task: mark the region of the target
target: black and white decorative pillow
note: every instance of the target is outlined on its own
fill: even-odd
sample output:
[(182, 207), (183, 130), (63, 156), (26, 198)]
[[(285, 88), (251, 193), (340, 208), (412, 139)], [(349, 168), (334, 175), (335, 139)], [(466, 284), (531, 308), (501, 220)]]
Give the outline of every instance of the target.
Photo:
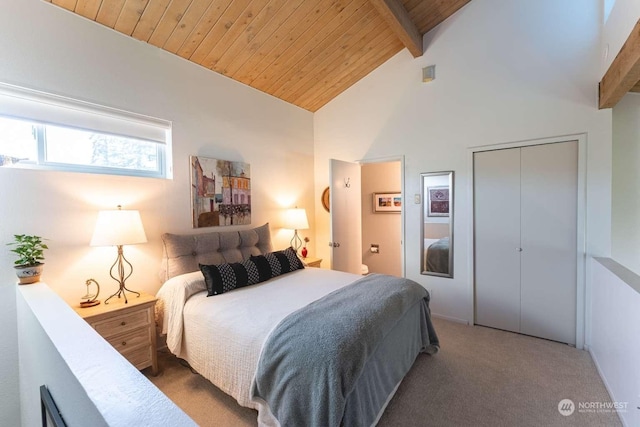
[(239, 263), (229, 263), (213, 265), (199, 265), (200, 269), (204, 276), (209, 296), (217, 295), (242, 287), (255, 284), (260, 282), (257, 268), (253, 262), (249, 261)]
[(199, 265), (201, 271), (204, 277), (208, 292), (208, 296), (218, 295), (242, 287), (252, 285), (268, 280), (279, 275), (287, 273), (304, 268), (304, 266), (291, 247), (282, 251), (279, 251), (259, 256), (251, 256), (251, 258), (241, 263), (229, 263), (213, 265)]
[(290, 247), (284, 250), (270, 253), (259, 256), (251, 256), (249, 261), (253, 261), (256, 265), (260, 274), (261, 281), (304, 268), (303, 264), (297, 256), (295, 251)]

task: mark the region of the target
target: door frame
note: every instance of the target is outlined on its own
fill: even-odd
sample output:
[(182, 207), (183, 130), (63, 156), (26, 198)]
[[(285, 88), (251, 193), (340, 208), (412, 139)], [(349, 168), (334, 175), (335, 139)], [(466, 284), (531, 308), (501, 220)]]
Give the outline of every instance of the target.
[(590, 305), (590, 296), (586, 291), (587, 287), (586, 278), (586, 176), (587, 168), (587, 133), (579, 133), (543, 138), (472, 147), (468, 148), (468, 204), (471, 208), (468, 224), (468, 228), (471, 238), (468, 245), (468, 291), (471, 325), (475, 324), (476, 307), (475, 302), (475, 243), (474, 174), (473, 161), (475, 152), (492, 151), (502, 149), (514, 148), (574, 141), (578, 141), (578, 172), (577, 195), (577, 233), (576, 250), (577, 264), (576, 287), (576, 349), (584, 349), (585, 343), (587, 322), (586, 321), (587, 309)]
[(394, 162), (399, 161), (400, 163), (401, 186), (400, 190), (402, 199), (403, 200), (400, 213), (401, 219), (401, 269), (402, 277), (406, 278), (406, 261), (405, 263), (406, 255), (405, 214), (406, 210), (405, 208), (407, 201), (405, 197), (405, 155), (397, 155), (393, 156), (389, 156), (374, 158), (366, 158), (355, 161), (360, 164), (379, 163)]

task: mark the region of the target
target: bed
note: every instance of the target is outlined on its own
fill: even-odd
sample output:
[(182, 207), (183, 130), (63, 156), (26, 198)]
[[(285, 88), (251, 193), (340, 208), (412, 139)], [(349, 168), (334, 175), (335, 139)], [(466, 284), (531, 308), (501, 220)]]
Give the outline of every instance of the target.
[(449, 237), (444, 238), (435, 240), (433, 239), (425, 239), (425, 249), (426, 247), (425, 261), (426, 271), (449, 275)]
[(439, 342), (430, 319), (428, 292), (410, 280), (380, 275), (363, 276), (315, 268), (299, 268), (258, 283), (209, 296), (210, 277), (205, 280), (208, 270), (200, 270), (201, 265), (212, 267), (216, 271), (230, 271), (228, 266), (249, 265), (278, 254), (284, 265), (288, 262), (281, 253), (272, 251), (268, 224), (249, 230), (183, 235), (163, 234), (162, 286), (158, 293), (157, 320), (167, 338), (167, 346), (172, 353), (188, 362), (191, 367), (242, 405), (258, 410), (258, 424), (264, 426), (339, 426), (375, 425), (398, 386), (420, 353), (432, 354), (438, 351)]

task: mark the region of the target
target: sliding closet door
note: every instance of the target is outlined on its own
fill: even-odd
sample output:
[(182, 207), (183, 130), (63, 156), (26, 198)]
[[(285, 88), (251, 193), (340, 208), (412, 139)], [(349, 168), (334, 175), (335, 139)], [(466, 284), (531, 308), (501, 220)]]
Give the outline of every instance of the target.
[(474, 204), (475, 236), (475, 277), (476, 323), (482, 325), (518, 332), (520, 331), (520, 185), (520, 149), (506, 149), (502, 150), (474, 153)]
[(521, 333), (568, 343), (575, 344), (576, 325), (577, 209), (578, 145), (577, 141), (561, 143), (523, 147), (521, 158), (521, 235), (523, 251), (521, 261)]

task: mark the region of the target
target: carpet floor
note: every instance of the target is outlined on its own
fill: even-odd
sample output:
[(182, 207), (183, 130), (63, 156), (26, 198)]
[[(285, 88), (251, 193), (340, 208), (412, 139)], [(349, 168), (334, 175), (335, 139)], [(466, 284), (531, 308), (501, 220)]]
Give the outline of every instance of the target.
[[(441, 351), (433, 356), (421, 354), (401, 384), (378, 424), (379, 427), (416, 426), (579, 426), (622, 426), (616, 413), (609, 410), (590, 410), (578, 408), (579, 403), (610, 402), (610, 398), (589, 354), (566, 345), (550, 341), (479, 326), (468, 326), (435, 318), (434, 322), (441, 344)], [(160, 373), (157, 377), (149, 376), (150, 380), (201, 426), (256, 426), (256, 411), (239, 406), (234, 399), (222, 392), (168, 352), (159, 352)], [(562, 399), (572, 399), (576, 410), (570, 415), (563, 416), (558, 408)]]

